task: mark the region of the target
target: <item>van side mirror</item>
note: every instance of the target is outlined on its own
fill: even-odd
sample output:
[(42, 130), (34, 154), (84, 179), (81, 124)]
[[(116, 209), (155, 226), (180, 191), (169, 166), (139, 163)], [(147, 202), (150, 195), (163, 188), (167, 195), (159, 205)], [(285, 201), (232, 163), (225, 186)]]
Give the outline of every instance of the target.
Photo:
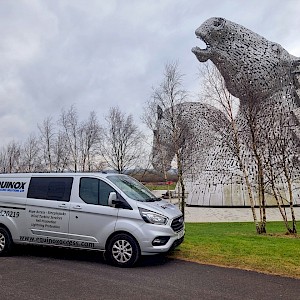
[(126, 200), (125, 201), (119, 193), (118, 197), (116, 192), (110, 192), (108, 200), (108, 206), (116, 208), (119, 208), (132, 210), (131, 206), (128, 204)]
[(116, 192), (110, 192), (108, 200), (108, 206), (112, 207), (116, 207), (115, 206), (117, 200), (117, 196)]

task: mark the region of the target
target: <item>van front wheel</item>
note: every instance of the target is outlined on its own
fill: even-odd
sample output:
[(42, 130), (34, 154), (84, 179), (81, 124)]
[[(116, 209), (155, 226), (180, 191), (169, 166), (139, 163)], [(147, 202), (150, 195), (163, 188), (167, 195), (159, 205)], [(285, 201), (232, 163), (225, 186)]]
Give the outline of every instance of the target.
[(139, 247), (137, 243), (134, 238), (129, 235), (125, 234), (118, 234), (112, 238), (109, 243), (106, 252), (106, 258), (114, 265), (121, 267), (131, 267), (136, 263), (140, 256), (140, 252)]
[(4, 228), (0, 227), (0, 256), (4, 256), (5, 255), (11, 250), (12, 244), (12, 240), (10, 235), (8, 231)]

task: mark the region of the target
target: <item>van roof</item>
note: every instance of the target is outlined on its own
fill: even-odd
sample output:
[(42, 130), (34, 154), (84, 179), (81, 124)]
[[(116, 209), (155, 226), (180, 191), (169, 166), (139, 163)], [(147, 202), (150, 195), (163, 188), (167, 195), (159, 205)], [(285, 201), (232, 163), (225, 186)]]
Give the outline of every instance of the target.
[(72, 172), (74, 173), (10, 173), (0, 174), (0, 178), (17, 178), (24, 177), (22, 178), (37, 177), (56, 177), (73, 176), (71, 177), (80, 176), (93, 176), (100, 177), (104, 178), (111, 175), (125, 175), (123, 174), (115, 173), (95, 172), (86, 173), (80, 172), (76, 173)]

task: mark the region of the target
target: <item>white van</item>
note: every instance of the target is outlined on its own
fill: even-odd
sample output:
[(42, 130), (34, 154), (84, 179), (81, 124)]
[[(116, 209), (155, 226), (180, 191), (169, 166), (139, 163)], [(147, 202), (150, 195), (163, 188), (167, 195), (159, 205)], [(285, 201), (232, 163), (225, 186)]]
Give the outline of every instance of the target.
[(105, 251), (105, 257), (113, 264), (119, 266), (131, 266), (135, 264), (141, 255), (149, 255), (166, 252), (182, 243), (184, 236), (184, 224), (182, 214), (177, 207), (155, 196), (141, 183), (129, 176), (117, 174), (89, 173), (48, 173), (22, 174), (0, 174), (0, 256), (8, 253), (14, 243), (19, 244), (25, 243), (88, 249)]

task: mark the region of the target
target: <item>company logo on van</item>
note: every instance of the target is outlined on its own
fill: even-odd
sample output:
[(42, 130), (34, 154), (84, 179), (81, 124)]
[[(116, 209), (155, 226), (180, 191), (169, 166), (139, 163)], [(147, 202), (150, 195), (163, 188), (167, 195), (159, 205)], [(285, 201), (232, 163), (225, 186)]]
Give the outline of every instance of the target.
[(24, 192), (26, 182), (18, 182), (20, 181), (15, 182), (4, 181), (0, 182), (0, 192)]

